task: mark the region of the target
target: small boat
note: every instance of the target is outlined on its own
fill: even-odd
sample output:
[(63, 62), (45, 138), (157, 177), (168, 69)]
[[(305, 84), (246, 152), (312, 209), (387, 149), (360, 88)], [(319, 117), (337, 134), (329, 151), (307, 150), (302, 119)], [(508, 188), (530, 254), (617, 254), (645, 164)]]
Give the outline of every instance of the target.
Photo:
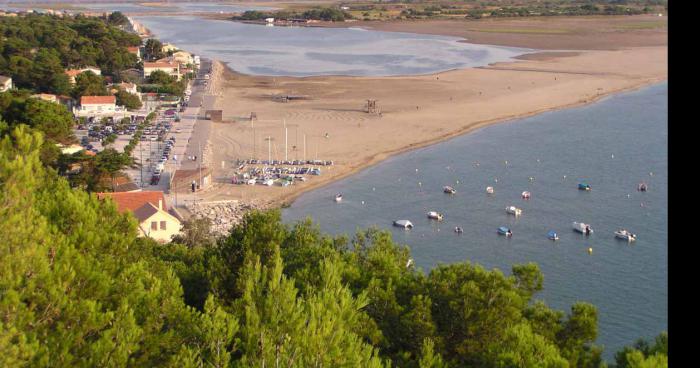
[(574, 222), (572, 224), (574, 230), (581, 233), (586, 235), (590, 235), (593, 231), (590, 225), (584, 223)]
[(455, 194), (456, 192), (456, 191), (453, 187), (449, 186), (445, 186), (443, 189), (444, 193), (451, 194)]
[(443, 216), (442, 214), (435, 211), (431, 211), (427, 213), (427, 216), (428, 218), (440, 221), (443, 220)]
[(522, 214), (522, 209), (518, 208), (514, 206), (510, 206), (505, 209), (507, 213), (512, 214), (518, 216)]
[(494, 192), (494, 188), (492, 186), (488, 186), (486, 189), (487, 194), (493, 194)]
[(631, 242), (636, 240), (636, 234), (632, 233), (625, 229), (620, 229), (616, 231), (615, 232), (615, 236), (618, 238), (626, 240)]
[(341, 202), (343, 197), (343, 195), (341, 194), (337, 194), (335, 197), (335, 201), (337, 202)]
[(647, 184), (643, 182), (639, 184), (637, 189), (639, 190), (637, 191), (646, 192), (647, 190)]
[(455, 227), (454, 231), (459, 234), (463, 233), (463, 229), (460, 227)]
[(393, 222), (393, 225), (397, 227), (401, 227), (405, 229), (411, 229), (413, 228), (413, 224), (408, 220), (397, 220)]
[(508, 228), (503, 226), (498, 228), (498, 233), (505, 236), (510, 237), (512, 236), (512, 231)]
[(528, 198), (529, 200), (531, 195), (529, 191), (523, 191), (521, 195), (522, 198), (527, 200)]
[(585, 183), (579, 183), (578, 185), (578, 189), (581, 190), (589, 191), (591, 190), (591, 186), (589, 184)]
[(559, 240), (558, 234), (554, 231), (552, 230), (547, 233), (548, 240), (549, 239), (554, 241)]

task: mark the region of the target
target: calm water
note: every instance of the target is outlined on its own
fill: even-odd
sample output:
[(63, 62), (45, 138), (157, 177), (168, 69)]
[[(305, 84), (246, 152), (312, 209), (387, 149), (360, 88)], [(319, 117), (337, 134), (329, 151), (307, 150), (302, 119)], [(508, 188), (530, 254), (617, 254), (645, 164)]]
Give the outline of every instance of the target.
[[(439, 263), (449, 263), (467, 260), (510, 273), (511, 264), (533, 261), (539, 264), (545, 277), (544, 290), (539, 295), (549, 306), (567, 311), (576, 300), (594, 303), (599, 309), (599, 344), (605, 345), (606, 359), (611, 360), (615, 351), (641, 337), (652, 337), (667, 328), (668, 295), (667, 186), (667, 84), (663, 83), (637, 91), (610, 97), (590, 106), (554, 112), (488, 127), (443, 143), (397, 156), (347, 179), (301, 196), (282, 216), (288, 223), (311, 215), (325, 232), (353, 234), (357, 228), (377, 226), (391, 230), (396, 241), (410, 246), (416, 265), (427, 271)], [(614, 238), (613, 232), (622, 226), (637, 234), (638, 240), (631, 244)], [(595, 233), (588, 238), (572, 231), (572, 220), (592, 224)], [(410, 219), (415, 225), (414, 230), (406, 231), (390, 226), (394, 219)], [(427, 219), (425, 213), (430, 210), (442, 211), (446, 219), (439, 225)], [(511, 204), (523, 208), (523, 215), (517, 220), (503, 210)], [(510, 240), (496, 234), (498, 226), (509, 226), (514, 234)], [(453, 197), (442, 193), (443, 185), (453, 185), (458, 191)], [(578, 182), (584, 180), (593, 187), (590, 192), (576, 190)], [(546, 234), (552, 228), (562, 238), (557, 242), (548, 241)], [(649, 192), (637, 192), (636, 187), (642, 180), (649, 184)], [(529, 201), (522, 200), (519, 195), (526, 189), (533, 194)], [(334, 203), (335, 193), (344, 193), (343, 203)], [(486, 186), (494, 186), (495, 194), (489, 197), (485, 192)], [(453, 232), (454, 226), (461, 226), (465, 232), (459, 236)]]
[(159, 39), (199, 55), (220, 60), (229, 64), (234, 70), (253, 75), (292, 76), (332, 75), (378, 76), (426, 74), (458, 68), (483, 66), (493, 62), (510, 60), (514, 57), (533, 50), (472, 44), (457, 42), (460, 38), (405, 33), (370, 31), (357, 28), (271, 27), (218, 20), (211, 20), (188, 16), (172, 17), (133, 17), (152, 31)]
[[(183, 12), (191, 12), (195, 13), (208, 12), (242, 12), (248, 10), (271, 10), (275, 8), (259, 6), (239, 5), (216, 3), (171, 3), (167, 6), (147, 6), (136, 3), (77, 3), (73, 4), (73, 8), (81, 8), (104, 12), (119, 11), (125, 13), (160, 12), (164, 13)], [(14, 7), (7, 3), (0, 3), (0, 9), (13, 10), (25, 10), (25, 8)], [(42, 8), (38, 5), (37, 9)]]

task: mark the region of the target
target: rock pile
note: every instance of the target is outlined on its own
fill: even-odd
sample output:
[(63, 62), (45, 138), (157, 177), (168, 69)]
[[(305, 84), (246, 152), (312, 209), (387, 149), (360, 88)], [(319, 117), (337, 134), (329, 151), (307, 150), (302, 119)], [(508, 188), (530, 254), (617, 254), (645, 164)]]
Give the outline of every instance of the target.
[(193, 217), (202, 217), (210, 219), (212, 226), (211, 230), (218, 235), (224, 235), (228, 233), (231, 227), (240, 223), (244, 215), (249, 211), (257, 209), (263, 209), (267, 206), (260, 204), (248, 203), (244, 203), (237, 200), (229, 200), (227, 201), (220, 201), (204, 203), (199, 203), (195, 205), (191, 203), (186, 204), (185, 207)]

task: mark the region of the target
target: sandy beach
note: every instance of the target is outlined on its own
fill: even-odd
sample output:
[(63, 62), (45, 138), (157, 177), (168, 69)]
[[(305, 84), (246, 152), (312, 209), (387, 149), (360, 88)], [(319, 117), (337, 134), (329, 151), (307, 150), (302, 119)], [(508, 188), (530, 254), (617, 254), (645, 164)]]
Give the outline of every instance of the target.
[[(552, 110), (586, 104), (613, 93), (637, 88), (667, 79), (667, 45), (657, 45), (657, 38), (648, 38), (648, 44), (643, 43), (644, 36), (633, 32), (628, 36), (641, 46), (590, 50), (570, 46), (563, 52), (551, 51), (523, 56), (518, 61), (421, 76), (383, 77), (264, 77), (243, 75), (227, 69), (215, 84), (216, 108), (222, 109), (226, 122), (212, 124), (210, 139), (212, 163), (216, 184), (200, 195), (206, 200), (238, 199), (244, 202), (254, 201), (278, 205), (290, 202), (300, 194), (349, 175), (398, 153), (439, 142), (491, 124)], [(285, 124), (287, 128), (287, 157), (291, 160), (304, 158), (303, 140), (306, 139), (306, 159), (334, 160), (335, 165), (323, 168), (322, 176), (313, 176), (306, 182), (286, 187), (247, 186), (230, 184), (230, 179), (235, 170), (233, 160), (253, 158), (267, 159), (269, 152), (273, 159), (283, 160), (285, 156)], [(367, 99), (375, 99), (382, 114), (369, 114), (364, 111)], [(273, 95), (295, 95), (309, 98), (284, 103), (274, 99)], [(252, 111), (258, 115), (252, 126), (249, 118)], [(509, 46), (526, 46), (516, 43), (507, 35)]]

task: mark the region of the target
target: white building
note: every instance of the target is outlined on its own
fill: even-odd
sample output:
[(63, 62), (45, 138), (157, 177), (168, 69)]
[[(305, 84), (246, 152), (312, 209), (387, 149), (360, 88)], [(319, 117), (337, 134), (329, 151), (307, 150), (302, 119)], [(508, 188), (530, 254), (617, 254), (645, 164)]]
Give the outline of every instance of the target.
[(126, 109), (122, 106), (116, 106), (116, 97), (112, 95), (110, 96), (82, 96), (80, 100), (80, 105), (74, 108), (74, 115), (77, 117), (95, 117), (99, 118), (106, 117), (125, 117), (127, 113)]
[(12, 79), (11, 77), (3, 76), (0, 75), (0, 92), (4, 92), (9, 90), (13, 88), (13, 84)]
[(166, 61), (158, 61), (156, 62), (144, 62), (143, 76), (146, 78), (150, 76), (152, 72), (159, 70), (164, 72), (173, 77), (175, 77), (179, 80), (181, 76), (178, 62)]

